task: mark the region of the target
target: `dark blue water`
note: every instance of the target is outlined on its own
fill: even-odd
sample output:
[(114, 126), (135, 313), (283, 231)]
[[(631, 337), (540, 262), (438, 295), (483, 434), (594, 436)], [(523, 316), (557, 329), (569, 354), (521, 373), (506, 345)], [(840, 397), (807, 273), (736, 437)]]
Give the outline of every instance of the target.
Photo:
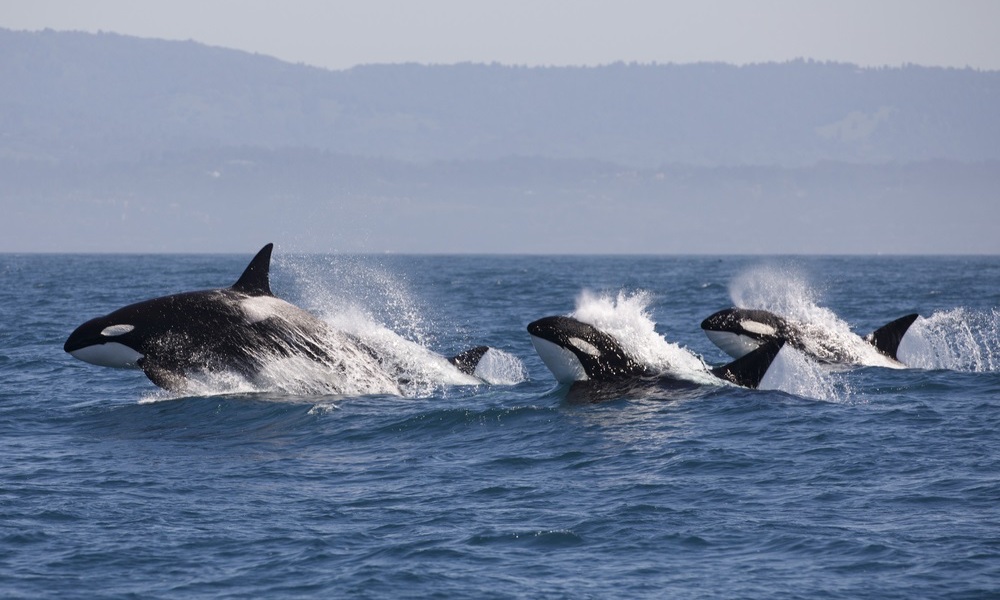
[[(174, 292), (232, 284), (252, 256), (0, 256), (0, 597), (73, 597), (509, 597), (974, 598), (1000, 595), (1000, 258), (965, 258), (377, 257), (293, 257), (278, 248), (271, 280), (275, 293), (333, 321), (359, 319), (380, 324), (442, 355), (484, 342), (509, 353), (515, 366), (488, 385), (422, 387), (405, 396), (316, 397), (274, 390), (171, 398), (137, 372), (96, 368), (62, 353), (62, 341), (77, 324), (130, 302)], [(619, 398), (596, 404), (571, 402), (534, 353), (524, 326), (537, 317), (589, 309), (653, 323), (664, 347), (717, 365), (727, 361), (698, 328), (701, 319), (737, 299), (813, 315), (863, 334), (907, 312), (921, 312), (922, 338), (909, 370), (867, 366), (837, 371), (810, 371), (787, 389), (755, 390), (711, 385), (693, 394)]]

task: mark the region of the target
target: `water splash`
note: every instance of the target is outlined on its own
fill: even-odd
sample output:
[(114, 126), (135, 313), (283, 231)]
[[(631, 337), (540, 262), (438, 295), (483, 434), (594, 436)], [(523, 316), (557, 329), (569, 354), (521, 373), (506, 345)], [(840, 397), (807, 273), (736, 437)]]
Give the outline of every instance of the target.
[[(814, 333), (813, 340), (829, 340), (829, 344), (844, 348), (851, 363), (860, 365), (900, 368), (900, 364), (891, 361), (858, 335), (851, 331), (850, 326), (830, 310), (818, 305), (819, 295), (803, 274), (793, 267), (760, 266), (743, 271), (730, 285), (730, 294), (735, 306), (768, 310), (799, 323), (805, 329)], [(1000, 370), (1000, 309), (977, 311), (959, 307), (916, 319), (902, 339), (897, 354), (900, 363), (910, 368), (941, 369), (976, 372)], [(822, 345), (808, 348), (819, 356), (825, 352)]]
[(902, 369), (902, 365), (882, 354), (872, 345), (852, 330), (850, 325), (828, 308), (819, 305), (820, 295), (802, 272), (793, 267), (759, 266), (744, 271), (733, 280), (729, 287), (730, 296), (735, 306), (742, 308), (763, 309), (781, 316), (794, 324), (804, 334), (799, 341), (810, 354), (834, 362), (842, 362), (863, 366), (875, 366)]
[[(272, 321), (281, 323), (280, 329), (289, 332), (308, 329), (308, 336), (276, 336), (269, 341), (267, 348), (253, 348), (250, 353), (254, 367), (247, 373), (241, 368), (226, 370), (207, 369), (186, 372), (179, 393), (186, 396), (205, 396), (255, 394), (276, 392), (287, 396), (330, 396), (384, 394), (406, 395), (409, 390), (401, 386), (393, 370), (381, 362), (378, 356), (355, 338), (327, 327), (310, 315), (282, 301), (277, 301), (286, 307), (286, 311), (269, 317)], [(309, 320), (304, 326), (302, 319)]]
[(1000, 309), (985, 311), (976, 311), (963, 308), (934, 313), (928, 317), (917, 319), (899, 345), (898, 357), (908, 366), (926, 369), (944, 369), (973, 372), (990, 372), (1000, 370)]
[(787, 345), (782, 348), (759, 385), (759, 389), (768, 390), (778, 390), (802, 397), (832, 402), (844, 402), (853, 397), (854, 391), (840, 372), (832, 371), (794, 348)]
[[(404, 277), (360, 257), (334, 257), (321, 260), (286, 258), (279, 265), (291, 274), (302, 305), (308, 308), (332, 329), (357, 339), (376, 356), (380, 367), (400, 386), (397, 393), (409, 397), (431, 395), (448, 386), (488, 383), (502, 385), (516, 384), (526, 379), (526, 370), (520, 360), (510, 354), (494, 349), (485, 355), (474, 377), (460, 372), (444, 356), (429, 349), (437, 341), (431, 332), (436, 326), (425, 316), (431, 312), (420, 304)], [(371, 391), (358, 390), (349, 393), (392, 393), (379, 388)]]
[(265, 391), (242, 375), (234, 372), (221, 372), (212, 374), (198, 373), (190, 374), (186, 379), (186, 389), (182, 392), (164, 390), (158, 388), (143, 394), (138, 401), (139, 404), (149, 404), (193, 396), (203, 397), (258, 394)]
[[(612, 335), (629, 354), (656, 370), (675, 377), (705, 385), (729, 385), (711, 373), (703, 359), (689, 350), (667, 340), (656, 332), (648, 308), (652, 301), (652, 295), (645, 291), (628, 292), (620, 291), (614, 296), (584, 290), (578, 298), (573, 317), (596, 327)], [(850, 389), (839, 377), (794, 349), (786, 348), (779, 353), (762, 384), (763, 389), (779, 390), (804, 397), (839, 402), (850, 395)]]
[[(248, 376), (235, 372), (188, 373), (185, 378), (184, 395), (212, 395), (277, 393), (294, 397), (384, 395), (423, 397), (437, 394), (447, 387), (489, 384), (511, 385), (526, 380), (526, 370), (518, 358), (494, 348), (486, 353), (473, 376), (465, 374), (429, 347), (433, 339), (422, 309), (404, 280), (377, 266), (369, 266), (356, 257), (327, 260), (292, 257), (279, 262), (283, 276), (291, 275), (291, 285), (297, 303), (308, 311), (276, 298), (246, 300), (241, 306), (251, 321), (281, 322), (280, 331), (299, 331), (290, 341), (274, 339), (275, 348), (254, 350), (254, 360), (261, 367)], [(155, 395), (145, 401), (164, 399)]]
[(735, 307), (764, 309), (786, 317), (805, 322), (818, 321), (822, 322), (838, 320), (831, 310), (818, 306), (819, 293), (801, 270), (792, 266), (763, 265), (749, 268), (737, 275), (729, 285), (729, 293)]
[(292, 276), (290, 282), (297, 303), (324, 320), (344, 322), (344, 318), (356, 318), (381, 324), (405, 338), (427, 347), (432, 346), (436, 340), (432, 332), (438, 328), (425, 316), (432, 312), (418, 302), (418, 296), (412, 292), (404, 274), (395, 273), (362, 257), (347, 256), (319, 257), (282, 256), (276, 263), (281, 271)]
[(485, 354), (477, 366), (473, 375), (492, 385), (514, 385), (526, 381), (528, 376), (525, 366), (519, 358), (507, 352), (494, 348)]
[(683, 379), (705, 384), (717, 385), (721, 382), (710, 373), (703, 360), (688, 350), (668, 341), (656, 331), (648, 309), (652, 301), (652, 295), (645, 291), (626, 292), (620, 290), (615, 297), (584, 290), (577, 299), (576, 308), (571, 316), (583, 322), (588, 323), (613, 336), (632, 357), (658, 371)]

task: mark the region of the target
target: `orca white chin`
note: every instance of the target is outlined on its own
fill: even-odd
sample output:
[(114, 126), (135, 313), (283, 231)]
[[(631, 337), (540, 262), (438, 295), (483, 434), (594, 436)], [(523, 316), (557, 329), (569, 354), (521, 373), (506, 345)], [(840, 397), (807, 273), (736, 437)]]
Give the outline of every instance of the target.
[(553, 374), (558, 383), (571, 383), (577, 381), (583, 381), (588, 379), (584, 366), (573, 352), (554, 343), (539, 337), (532, 335), (530, 337), (538, 355)]
[(706, 329), (705, 332), (708, 339), (727, 354), (733, 358), (740, 358), (760, 347), (762, 342), (751, 337), (728, 331), (710, 330)]
[(127, 346), (116, 342), (107, 342), (109, 343), (97, 344), (83, 347), (69, 352), (73, 357), (88, 363), (99, 366), (115, 368), (139, 368), (138, 361), (143, 358), (142, 354)]

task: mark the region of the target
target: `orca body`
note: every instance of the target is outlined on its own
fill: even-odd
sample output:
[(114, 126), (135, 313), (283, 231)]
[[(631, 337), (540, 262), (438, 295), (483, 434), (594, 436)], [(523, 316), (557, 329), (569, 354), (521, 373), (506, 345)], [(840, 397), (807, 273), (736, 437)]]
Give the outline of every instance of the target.
[[(792, 346), (820, 362), (834, 364), (858, 364), (862, 357), (843, 340), (831, 335), (822, 328), (789, 320), (765, 310), (737, 308), (729, 308), (716, 312), (700, 324), (710, 341), (732, 357), (737, 358), (744, 356), (772, 340), (784, 339)], [(897, 353), (901, 340), (919, 314), (910, 314), (889, 323), (862, 339), (895, 364), (900, 364)]]
[[(585, 396), (593, 400), (636, 394), (647, 396), (649, 390), (674, 390), (682, 394), (702, 387), (696, 382), (682, 379), (656, 371), (631, 356), (612, 335), (571, 317), (551, 316), (530, 323), (527, 328), (539, 356), (560, 383), (572, 383), (571, 395), (579, 395), (581, 383), (586, 383)], [(779, 339), (770, 342), (732, 363), (709, 370), (718, 379), (749, 388), (757, 388), (785, 342)]]
[[(267, 244), (256, 255), (235, 284), (227, 288), (181, 293), (132, 304), (86, 322), (73, 331), (64, 344), (64, 350), (80, 360), (99, 366), (140, 369), (157, 386), (172, 391), (184, 391), (191, 376), (200, 374), (235, 373), (252, 380), (266, 365), (282, 359), (304, 359), (330, 374), (367, 382), (373, 393), (400, 393), (399, 382), (380, 362), (380, 357), (356, 337), (334, 330), (308, 312), (274, 296), (269, 285), (269, 268), (273, 244)], [(484, 346), (467, 351), (450, 360), (456, 369), (470, 376), (489, 348)]]

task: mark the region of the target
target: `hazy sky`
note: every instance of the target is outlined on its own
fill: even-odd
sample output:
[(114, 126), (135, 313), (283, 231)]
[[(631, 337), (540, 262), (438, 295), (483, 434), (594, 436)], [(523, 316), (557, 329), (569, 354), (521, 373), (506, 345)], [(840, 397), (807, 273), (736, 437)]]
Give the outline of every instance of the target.
[(607, 0), (360, 0), (342, 1), (316, 0), (88, 0), (6, 1), (0, 4), (0, 27), (21, 30), (51, 29), (114, 32), (136, 36), (188, 40), (265, 54), (289, 61), (336, 69), (369, 63), (419, 62), (423, 63), (490, 62), (525, 65), (594, 65), (618, 61), (661, 62), (721, 61), (740, 64), (806, 58), (854, 63), (864, 66), (912, 64), (1000, 70), (1000, 0)]
[[(342, 70), (360, 64), (414, 62), (439, 64), (496, 62), (512, 65), (593, 65), (617, 62), (666, 63), (717, 61), (739, 64), (792, 60), (799, 58), (877, 66), (910, 64), (1000, 70), (1000, 0), (568, 0), (147, 0), (0, 0), (0, 28), (35, 31), (43, 29), (115, 32), (138, 37), (189, 40), (268, 55), (292, 62)], [(550, 236), (545, 219), (489, 219), (471, 210), (447, 212), (436, 230), (412, 227), (415, 221), (429, 218), (417, 204), (387, 220), (386, 211), (363, 203), (348, 207), (358, 212), (354, 221), (337, 214), (340, 230), (314, 231), (312, 213), (293, 216), (284, 230), (273, 215), (199, 229), (197, 224), (161, 231), (122, 227), (139, 241), (131, 242), (116, 233), (122, 221), (101, 223), (112, 230), (104, 235), (56, 215), (41, 215), (36, 227), (14, 220), (0, 221), (11, 233), (0, 244), (0, 250), (201, 251), (245, 251), (271, 239), (316, 250), (346, 249), (351, 234), (360, 239), (352, 251), (561, 252), (996, 252), (994, 204), (959, 213), (943, 205), (912, 212), (895, 237), (870, 235), (866, 219), (854, 218), (852, 229), (828, 231), (824, 239), (816, 228), (801, 228), (803, 238), (789, 241), (787, 235), (771, 237), (783, 246), (751, 247), (730, 235), (727, 246), (707, 244), (711, 239), (701, 227), (681, 232), (670, 247), (657, 243), (664, 238), (658, 221), (648, 219), (650, 230), (643, 234), (632, 216), (598, 202), (594, 214), (578, 222), (577, 246), (526, 247), (525, 221), (542, 227), (536, 238), (544, 241)], [(795, 218), (820, 223), (823, 206), (802, 206)], [(620, 248), (590, 240), (607, 240), (618, 216), (618, 235), (629, 244)], [(712, 220), (705, 207), (689, 206), (686, 217), (700, 223)], [(62, 226), (77, 238), (53, 235)], [(170, 245), (158, 246), (151, 238), (168, 238)], [(947, 223), (952, 233), (943, 235), (940, 224)]]

